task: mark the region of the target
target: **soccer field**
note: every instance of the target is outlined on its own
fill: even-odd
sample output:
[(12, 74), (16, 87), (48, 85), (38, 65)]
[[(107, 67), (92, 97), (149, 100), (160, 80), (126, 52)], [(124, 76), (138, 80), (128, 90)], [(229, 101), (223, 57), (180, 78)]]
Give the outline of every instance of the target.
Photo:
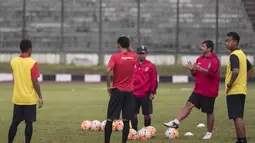
[[(85, 120), (105, 120), (108, 101), (109, 97), (105, 88), (105, 84), (43, 84), (42, 86), (42, 91), (44, 98), (44, 107), (38, 110), (37, 122), (34, 125), (34, 132), (32, 140), (33, 143), (81, 143), (85, 142), (90, 143), (103, 143), (104, 132), (80, 131), (80, 123)], [(235, 142), (235, 132), (233, 122), (228, 119), (223, 88), (221, 88), (220, 95), (216, 100), (215, 109), (215, 126), (212, 140), (206, 141), (201, 139), (206, 132), (206, 128), (198, 128), (196, 127), (198, 123), (205, 123), (206, 125), (205, 115), (194, 109), (188, 118), (181, 123), (179, 128), (180, 138), (177, 140), (169, 141), (164, 135), (166, 128), (161, 124), (174, 118), (177, 113), (185, 103), (192, 91), (193, 84), (160, 84), (156, 97), (154, 100), (154, 113), (152, 116), (152, 124), (157, 130), (157, 136), (148, 141), (143, 142), (158, 143), (209, 143), (231, 143)], [(11, 101), (12, 97), (12, 84), (1, 84), (0, 89), (1, 93), (0, 102), (0, 143), (6, 143), (9, 126), (11, 122), (13, 105)], [(255, 142), (255, 138), (251, 137), (255, 135), (255, 123), (254, 125), (255, 117), (255, 104), (254, 102), (255, 98), (254, 94), (255, 94), (254, 84), (250, 84), (248, 88), (249, 92), (246, 101), (245, 119), (248, 141), (249, 143)], [(15, 143), (24, 143), (24, 122), (19, 127)], [(113, 132), (111, 140), (112, 143), (121, 143), (121, 132)], [(143, 117), (139, 114), (139, 128), (141, 128), (143, 124)], [(192, 132), (195, 136), (187, 137), (183, 135), (187, 132)], [(129, 141), (136, 143), (137, 141)]]

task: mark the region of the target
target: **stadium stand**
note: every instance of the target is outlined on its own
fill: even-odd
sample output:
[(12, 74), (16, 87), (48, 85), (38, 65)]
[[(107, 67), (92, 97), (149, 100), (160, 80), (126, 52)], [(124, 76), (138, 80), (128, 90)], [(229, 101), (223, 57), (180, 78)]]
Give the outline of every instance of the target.
[(253, 0), (242, 0), (244, 4), (245, 9), (248, 15), (251, 20), (253, 26), (254, 32), (255, 30), (255, 1)]
[[(64, 5), (65, 9), (64, 16), (64, 50), (68, 52), (98, 52), (98, 45), (99, 5), (97, 0), (64, 0)], [(141, 43), (150, 47), (152, 53), (158, 53), (175, 52), (176, 22), (176, 9), (177, 7), (176, 0), (141, 0), (141, 19), (140, 23), (141, 31)], [(61, 0), (27, 0), (26, 25), (27, 34), (28, 38), (32, 39), (35, 44), (35, 51), (42, 52), (59, 52), (60, 48), (61, 4)], [(215, 11), (215, 1), (209, 0), (180, 0), (180, 34), (179, 51), (185, 53), (196, 53), (201, 41), (208, 39), (215, 40), (215, 20), (216, 16)], [(255, 4), (254, 0), (219, 0), (219, 52), (225, 52), (224, 39), (227, 32), (232, 31), (238, 31), (242, 37), (241, 46), (247, 52), (254, 52), (255, 44), (254, 40), (255, 16), (254, 8)], [(137, 0), (127, 0), (120, 2), (117, 0), (104, 0), (102, 5), (103, 9), (103, 48), (105, 52), (110, 52), (115, 51), (116, 42), (116, 38), (121, 35), (129, 35), (133, 43), (137, 42), (136, 32), (137, 22)], [(10, 52), (15, 50), (22, 35), (22, 0), (0, 0), (0, 51)]]

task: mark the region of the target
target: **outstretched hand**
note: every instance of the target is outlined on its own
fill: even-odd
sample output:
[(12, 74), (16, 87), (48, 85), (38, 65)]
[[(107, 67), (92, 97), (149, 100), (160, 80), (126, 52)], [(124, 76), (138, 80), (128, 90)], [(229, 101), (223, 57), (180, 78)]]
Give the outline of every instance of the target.
[(194, 65), (196, 64), (191, 64), (193, 63), (189, 61), (188, 63), (187, 61), (186, 67), (190, 69), (190, 70), (194, 70)]

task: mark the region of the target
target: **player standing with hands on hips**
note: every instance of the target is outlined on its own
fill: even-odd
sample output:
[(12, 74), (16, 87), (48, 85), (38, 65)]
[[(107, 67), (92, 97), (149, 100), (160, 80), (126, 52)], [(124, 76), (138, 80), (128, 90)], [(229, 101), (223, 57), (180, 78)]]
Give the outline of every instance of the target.
[(164, 125), (168, 127), (177, 128), (179, 127), (179, 123), (188, 116), (193, 108), (194, 107), (201, 109), (202, 112), (207, 114), (207, 132), (203, 138), (204, 139), (210, 139), (212, 135), (212, 133), (214, 122), (214, 113), (213, 115), (215, 99), (218, 95), (219, 86), (220, 78), (220, 64), (218, 59), (215, 53), (213, 53), (214, 45), (212, 41), (208, 40), (207, 40), (203, 42), (201, 46), (201, 50), (203, 55), (201, 56), (197, 59), (195, 65), (190, 62), (187, 63), (187, 67), (190, 69), (191, 73), (195, 78), (195, 86), (194, 90), (188, 100), (186, 104), (181, 110), (177, 116), (176, 119), (164, 124)]
[[(107, 121), (105, 127), (105, 143), (110, 143), (110, 140), (112, 132), (112, 124), (114, 120), (118, 120), (120, 117), (120, 113), (122, 110), (122, 118), (124, 126), (123, 128), (122, 135), (122, 143), (126, 143), (128, 139), (128, 136), (130, 128), (129, 121), (134, 118), (133, 117), (134, 113), (133, 100), (133, 91), (132, 76), (134, 68), (134, 66), (137, 60), (137, 55), (133, 52), (129, 52), (133, 50), (130, 47), (130, 42), (129, 38), (125, 36), (122, 36), (118, 38), (117, 42), (117, 46), (118, 52), (113, 54), (110, 58), (106, 71), (107, 90), (108, 90), (110, 97), (109, 104), (108, 102), (107, 117)], [(111, 86), (110, 74), (112, 70), (113, 72), (113, 83)]]
[(143, 46), (142, 46), (138, 48), (137, 49), (138, 59), (136, 64), (135, 64), (133, 76), (133, 82), (134, 90), (133, 95), (134, 93), (134, 102), (135, 110), (134, 117), (131, 121), (133, 129), (137, 130), (138, 123), (137, 114), (139, 114), (140, 106), (142, 107), (142, 112), (144, 116), (144, 126), (150, 126), (151, 124), (151, 118), (150, 114), (152, 114), (152, 101), (156, 92), (157, 87), (158, 83), (157, 78), (157, 72), (154, 64), (153, 64), (148, 60), (146, 58), (148, 52), (147, 51), (147, 47)]
[(226, 46), (231, 52), (227, 66), (225, 80), (226, 97), (228, 113), (228, 117), (233, 120), (235, 125), (236, 131), (237, 140), (236, 143), (247, 143), (245, 129), (245, 125), (243, 120), (245, 104), (245, 101), (247, 93), (247, 80), (250, 79), (253, 71), (252, 65), (246, 57), (245, 53), (240, 49), (239, 50), (238, 45), (240, 40), (240, 36), (235, 32), (231, 32), (227, 34), (226, 43), (225, 41)]
[(13, 101), (14, 105), (13, 112), (13, 116), (12, 123), (9, 130), (8, 139), (8, 143), (12, 143), (16, 135), (18, 125), (19, 125), (24, 119), (26, 124), (25, 131), (25, 143), (30, 143), (31, 141), (33, 131), (33, 127), (32, 123), (36, 121), (36, 108), (37, 100), (38, 102), (37, 96), (39, 96), (39, 108), (41, 108), (43, 104), (43, 99), (41, 94), (40, 85), (38, 79), (40, 75), (37, 62), (33, 59), (30, 57), (32, 52), (32, 42), (29, 40), (21, 40), (20, 45), (21, 55), (11, 60), (11, 65), (13, 73), (14, 82), (13, 95)]

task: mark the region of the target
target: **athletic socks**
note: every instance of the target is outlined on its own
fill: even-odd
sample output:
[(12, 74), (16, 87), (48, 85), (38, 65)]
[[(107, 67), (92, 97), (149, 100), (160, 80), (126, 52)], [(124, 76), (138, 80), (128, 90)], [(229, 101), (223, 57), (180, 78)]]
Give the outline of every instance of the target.
[(9, 129), (8, 138), (8, 143), (13, 143), (13, 141), (16, 135), (17, 129), (18, 126), (20, 122), (12, 122), (12, 123)]
[(173, 122), (179, 125), (180, 124), (179, 120), (175, 119), (174, 121), (173, 119)]
[[(130, 128), (129, 121), (123, 121), (124, 127), (123, 126), (122, 137), (122, 143), (126, 143), (127, 142)], [(112, 130), (112, 121), (108, 121), (106, 122), (105, 131), (105, 143), (110, 143), (110, 141)]]
[(105, 143), (110, 143), (110, 140), (112, 132), (112, 125), (113, 121), (107, 121), (105, 127)]
[[(31, 141), (32, 136), (33, 132), (33, 127), (32, 122), (30, 122), (26, 121), (25, 134), (25, 143), (30, 143)], [(17, 129), (18, 126), (20, 122), (12, 122), (12, 123), (9, 130), (8, 137), (8, 143), (13, 143), (13, 141), (16, 135)]]
[(122, 137), (122, 143), (127, 143), (129, 133), (130, 129), (129, 121), (123, 121), (124, 127), (123, 126)]
[(150, 118), (148, 119), (144, 119), (144, 126), (146, 127), (151, 125), (151, 119)]
[(32, 136), (33, 132), (33, 127), (32, 122), (26, 121), (25, 134), (25, 143), (30, 143), (31, 141)]
[(144, 118), (144, 126), (146, 127), (151, 125), (151, 119), (150, 115), (145, 115)]
[(132, 128), (137, 131), (138, 125), (138, 119), (137, 118), (133, 118), (131, 121), (132, 125)]
[[(132, 124), (132, 128), (137, 131), (138, 125), (138, 119), (137, 118), (133, 118), (131, 121)], [(145, 127), (150, 126), (151, 126), (151, 118), (149, 117), (145, 117), (144, 121), (144, 125)]]

